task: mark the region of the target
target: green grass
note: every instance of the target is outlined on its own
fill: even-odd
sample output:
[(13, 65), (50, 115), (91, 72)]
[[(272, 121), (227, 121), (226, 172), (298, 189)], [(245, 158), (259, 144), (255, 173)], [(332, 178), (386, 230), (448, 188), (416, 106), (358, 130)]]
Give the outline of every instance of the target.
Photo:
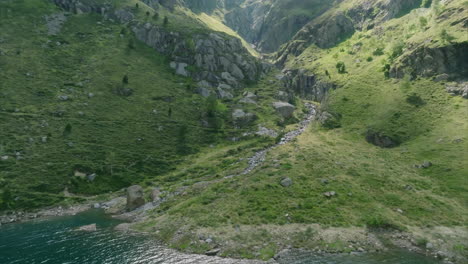
[[(183, 144), (184, 154), (194, 153), (203, 145), (214, 143), (223, 138), (224, 131), (201, 126), (200, 121), (206, 113), (206, 100), (187, 88), (192, 80), (175, 76), (166, 58), (134, 39), (130, 33), (120, 36), (123, 26), (103, 20), (99, 15), (70, 15), (59, 36), (48, 36), (43, 15), (58, 12), (58, 8), (44, 0), (27, 1), (9, 1), (1, 3), (2, 19), (0, 38), (5, 40), (0, 49), (7, 54), (1, 57), (0, 138), (0, 154), (9, 156), (8, 160), (0, 162), (0, 181), (2, 189), (10, 191), (15, 202), (8, 203), (10, 208), (28, 208), (54, 204), (64, 199), (62, 192), (66, 187), (73, 193), (91, 195), (117, 190), (172, 171), (184, 158), (178, 145)], [(75, 170), (98, 175), (92, 183), (73, 176)], [(129, 97), (116, 95), (115, 91), (123, 88), (134, 90)], [(122, 84), (123, 75), (129, 75), (129, 84)], [(185, 127), (184, 140), (179, 139), (181, 127)], [(21, 152), (21, 159), (15, 160), (15, 152)], [(68, 96), (69, 100), (61, 101), (58, 96)], [(134, 49), (128, 47), (129, 41), (134, 41)], [(42, 137), (47, 137), (47, 142), (42, 142)], [(50, 199), (42, 199), (48, 195), (52, 195)], [(225, 132), (235, 135), (237, 131)]]

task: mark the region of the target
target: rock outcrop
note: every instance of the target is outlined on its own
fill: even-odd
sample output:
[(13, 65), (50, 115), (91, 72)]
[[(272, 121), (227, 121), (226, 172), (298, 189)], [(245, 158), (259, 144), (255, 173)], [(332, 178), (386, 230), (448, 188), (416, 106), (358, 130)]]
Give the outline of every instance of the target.
[(294, 69), (296, 70), (284, 70), (282, 74), (276, 77), (282, 81), (284, 86), (288, 91), (292, 91), (295, 95), (299, 96), (305, 99), (321, 102), (325, 100), (330, 90), (336, 89), (336, 85), (321, 80), (315, 75), (304, 70)]
[(275, 102), (274, 101), (273, 106), (277, 113), (281, 115), (283, 118), (287, 119), (292, 117), (295, 110), (295, 106), (285, 102)]
[[(199, 33), (188, 36), (179, 32), (169, 31), (167, 28), (149, 23), (144, 23), (137, 21), (131, 9), (114, 9), (110, 4), (90, 3), (80, 0), (53, 0), (55, 4), (70, 12), (77, 13), (99, 13), (107, 19), (117, 20), (122, 23), (127, 23), (135, 35), (137, 39), (143, 42), (157, 51), (169, 57), (171, 61), (170, 65), (174, 70), (176, 74), (192, 78), (199, 83), (198, 91), (207, 96), (212, 93), (217, 94), (221, 97), (231, 97), (230, 95), (219, 91), (218, 87), (232, 87), (237, 88), (241, 87), (244, 81), (253, 81), (258, 79), (270, 66), (260, 62), (248, 52), (239, 39), (223, 33)], [(166, 7), (173, 6), (177, 1), (155, 1), (146, 1), (151, 6), (160, 4)], [(220, 89), (225, 92), (225, 88)]]
[(134, 185), (127, 188), (127, 200), (126, 209), (130, 211), (131, 211), (140, 207), (144, 205), (145, 203), (144, 195), (142, 187), (138, 185)]
[(419, 76), (426, 77), (431, 77), (443, 74), (446, 74), (453, 78), (468, 76), (468, 42), (461, 42), (439, 47), (432, 47), (421, 46), (409, 51), (402, 55), (390, 70), (390, 77), (397, 78), (403, 78), (406, 74), (410, 74), (413, 77)]
[(346, 13), (339, 8), (332, 9), (326, 12), (322, 15), (314, 19), (306, 25), (295, 35), (293, 39), (281, 48), (276, 55), (276, 64), (283, 65), (286, 61), (289, 54), (298, 55), (311, 45), (314, 44), (321, 48), (328, 48), (334, 46), (353, 34), (354, 32), (367, 29), (371, 29), (377, 25), (396, 17), (400, 16), (414, 8), (419, 7), (421, 0), (377, 0), (375, 1), (367, 0), (353, 6), (351, 9), (345, 8)]

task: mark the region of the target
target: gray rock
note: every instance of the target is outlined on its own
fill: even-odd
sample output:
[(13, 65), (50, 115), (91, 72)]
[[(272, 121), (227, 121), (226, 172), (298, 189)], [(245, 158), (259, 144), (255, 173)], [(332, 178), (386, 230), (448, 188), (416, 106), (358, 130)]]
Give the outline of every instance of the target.
[(151, 192), (150, 197), (153, 202), (159, 201), (161, 198), (160, 199), (161, 192), (159, 188), (153, 188)]
[(234, 97), (230, 92), (226, 91), (220, 87), (218, 87), (217, 90), (218, 98), (223, 99), (233, 99)]
[(205, 252), (205, 255), (210, 256), (216, 256), (221, 250), (218, 248), (216, 248)]
[(95, 173), (91, 173), (93, 174), (87, 175), (87, 180), (91, 182), (94, 181), (97, 175)]
[(9, 159), (9, 156), (7, 155), (3, 155), (5, 156), (1, 156), (0, 159), (3, 161), (5, 161)]
[(62, 95), (58, 96), (58, 99), (61, 101), (66, 101), (70, 100), (70, 97), (67, 95)]
[(181, 75), (187, 77), (189, 76), (189, 73), (186, 69), (186, 67), (189, 65), (185, 63), (178, 63), (177, 66), (176, 70), (176, 74)]
[(123, 232), (128, 232), (130, 230), (131, 224), (127, 223), (122, 223), (114, 227), (115, 232), (116, 231)]
[(254, 121), (255, 121), (256, 117), (254, 114), (244, 112), (244, 110), (240, 109), (235, 109), (232, 114), (233, 122), (234, 120), (235, 125), (240, 126), (240, 127), (248, 125)]
[(280, 184), (284, 187), (290, 187), (293, 183), (292, 179), (288, 177), (283, 179), (280, 182)]
[(328, 198), (330, 198), (337, 195), (338, 194), (334, 191), (327, 191), (329, 192), (325, 192), (323, 195)]
[(284, 118), (287, 118), (285, 119), (292, 117), (293, 114), (295, 110), (295, 107), (292, 105), (288, 103), (284, 102), (275, 102), (274, 101), (273, 106), (277, 112), (278, 113)]
[(138, 185), (134, 185), (127, 188), (127, 202), (126, 209), (130, 211), (138, 208), (144, 205), (145, 203), (144, 195), (142, 187)]
[(93, 232), (97, 231), (97, 227), (96, 224), (92, 224), (83, 226), (77, 228), (76, 231), (78, 231)]
[(269, 129), (260, 125), (259, 124), (258, 131), (254, 134), (261, 136), (266, 136), (270, 137), (275, 138), (279, 135), (278, 134), (275, 130), (271, 129)]

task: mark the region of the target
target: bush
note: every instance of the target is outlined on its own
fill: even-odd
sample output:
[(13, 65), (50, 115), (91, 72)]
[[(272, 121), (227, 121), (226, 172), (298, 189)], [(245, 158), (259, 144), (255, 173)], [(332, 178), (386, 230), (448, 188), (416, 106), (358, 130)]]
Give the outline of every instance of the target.
[(370, 57), (367, 57), (366, 61), (367, 59), (367, 62), (372, 62), (373, 61), (373, 57), (372, 56), (368, 56)]
[(379, 56), (384, 55), (384, 48), (381, 47), (377, 48), (375, 51), (374, 49), (373, 55), (375, 56)]
[(420, 25), (423, 29), (424, 28), (428, 25), (428, 20), (424, 17), (420, 17), (419, 20)]
[(163, 25), (166, 26), (168, 25), (169, 21), (168, 17), (166, 15), (164, 18)]
[(417, 107), (425, 105), (426, 103), (420, 96), (415, 93), (413, 93), (406, 98), (406, 102)]
[(425, 8), (429, 8), (432, 4), (432, 0), (423, 0), (421, 4), (421, 7)]
[(336, 67), (338, 71), (338, 73), (342, 74), (346, 73), (346, 67), (344, 62), (338, 62), (336, 65)]
[(405, 47), (405, 43), (402, 41), (398, 41), (400, 42), (395, 43), (392, 48), (389, 57), (390, 61), (394, 61), (397, 58), (402, 55)]

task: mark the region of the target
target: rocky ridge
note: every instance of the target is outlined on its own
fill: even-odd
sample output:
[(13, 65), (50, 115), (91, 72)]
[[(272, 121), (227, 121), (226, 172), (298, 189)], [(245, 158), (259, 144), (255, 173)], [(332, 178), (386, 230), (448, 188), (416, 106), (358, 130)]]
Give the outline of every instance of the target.
[(197, 83), (196, 91), (203, 96), (216, 95), (221, 98), (228, 93), (234, 93), (236, 88), (240, 88), (245, 81), (255, 81), (271, 67), (266, 63), (261, 63), (246, 50), (239, 39), (225, 34), (210, 32), (194, 34), (187, 36), (179, 32), (170, 31), (166, 28), (148, 22), (144, 23), (137, 20), (131, 9), (115, 9), (109, 4), (86, 4), (82, 1), (66, 0), (52, 0), (56, 5), (70, 12), (77, 13), (99, 13), (105, 18), (128, 24), (137, 39), (170, 58), (170, 66), (174, 69), (176, 74), (193, 78)]

